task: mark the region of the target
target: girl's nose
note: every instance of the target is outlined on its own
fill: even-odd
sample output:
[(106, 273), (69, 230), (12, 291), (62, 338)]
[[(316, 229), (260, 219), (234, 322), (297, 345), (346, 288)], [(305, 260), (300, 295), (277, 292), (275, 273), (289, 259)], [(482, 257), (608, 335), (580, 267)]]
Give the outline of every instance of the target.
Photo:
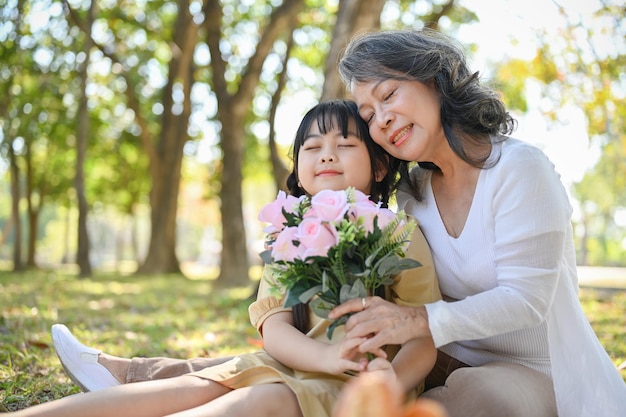
[(336, 157), (331, 151), (327, 151), (322, 154), (321, 158), (320, 158), (322, 163), (333, 162), (334, 162), (338, 159)]

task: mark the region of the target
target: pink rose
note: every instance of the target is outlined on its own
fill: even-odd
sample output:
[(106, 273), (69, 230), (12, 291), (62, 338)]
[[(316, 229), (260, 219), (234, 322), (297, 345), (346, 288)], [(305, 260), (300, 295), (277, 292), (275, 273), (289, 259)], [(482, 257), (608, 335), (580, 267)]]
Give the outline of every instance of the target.
[(358, 219), (361, 219), (363, 226), (368, 233), (374, 232), (374, 220), (379, 214), (381, 210), (377, 204), (372, 202), (368, 200), (369, 202), (362, 201), (358, 203), (353, 204), (350, 209), (350, 218), (354, 221), (358, 221)]
[(318, 218), (323, 221), (327, 221), (331, 222), (336, 221), (340, 221), (348, 209), (349, 207), (345, 191), (324, 190), (319, 192), (311, 198), (311, 208), (315, 210)]
[(293, 212), (300, 201), (300, 199), (291, 195), (287, 195), (282, 189), (278, 194), (277, 198), (272, 202), (265, 205), (260, 211), (258, 217), (260, 221), (270, 223), (270, 225), (263, 230), (267, 233), (273, 233), (282, 230), (285, 226), (286, 219), (283, 213), (283, 209), (288, 212)]
[(307, 218), (302, 221), (298, 227), (297, 237), (303, 247), (302, 259), (312, 256), (327, 256), (329, 249), (338, 243), (338, 233), (334, 226), (314, 218)]
[(293, 241), (298, 240), (296, 236), (298, 229), (297, 227), (285, 227), (278, 235), (272, 246), (272, 257), (274, 261), (281, 261), (292, 262), (296, 259), (301, 259), (302, 249), (302, 245), (296, 246)]
[(378, 227), (382, 230), (387, 227), (396, 216), (396, 214), (390, 210), (385, 208), (381, 208), (378, 214)]
[(356, 203), (367, 202), (374, 204), (376, 204), (369, 197), (369, 196), (359, 190), (355, 189), (353, 191), (354, 198)]

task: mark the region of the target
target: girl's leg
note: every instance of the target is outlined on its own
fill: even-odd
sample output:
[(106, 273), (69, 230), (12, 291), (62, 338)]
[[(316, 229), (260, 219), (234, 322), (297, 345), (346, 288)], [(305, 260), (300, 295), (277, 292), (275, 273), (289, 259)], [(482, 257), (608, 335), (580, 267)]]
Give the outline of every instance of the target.
[(194, 408), (206, 403), (231, 391), (231, 390), (213, 381), (190, 376), (182, 376), (174, 378), (122, 385), (99, 391), (71, 396), (25, 409), (14, 414), (15, 417), (33, 417), (38, 416), (57, 417), (126, 417), (145, 417), (160, 416)]
[(247, 417), (251, 416), (260, 417), (303, 417), (296, 396), (287, 385), (279, 383), (270, 383), (236, 389), (212, 401), (192, 409), (172, 414), (168, 417)]
[[(120, 371), (125, 373), (123, 382), (130, 383), (169, 378), (183, 375), (221, 364), (233, 358), (233, 356), (213, 358), (203, 358), (179, 359), (160, 357), (147, 358), (135, 357), (130, 360), (123, 358), (111, 357), (110, 355), (102, 354), (98, 361), (109, 370), (109, 366), (115, 366), (115, 362), (123, 367)], [(129, 361), (123, 365), (119, 359)], [(114, 363), (110, 365), (111, 358)]]
[(197, 358), (185, 360), (169, 358), (126, 358), (109, 355), (98, 350), (84, 345), (76, 339), (66, 326), (59, 324), (54, 324), (51, 331), (54, 348), (66, 372), (70, 377), (84, 392), (95, 391), (126, 383), (168, 378), (179, 376), (223, 363), (232, 357), (216, 358)]

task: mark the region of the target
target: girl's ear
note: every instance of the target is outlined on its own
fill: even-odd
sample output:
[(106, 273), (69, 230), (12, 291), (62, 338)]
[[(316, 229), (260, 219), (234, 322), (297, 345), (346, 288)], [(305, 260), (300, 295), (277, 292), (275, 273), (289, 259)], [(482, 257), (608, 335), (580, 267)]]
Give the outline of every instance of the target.
[[(384, 163), (382, 161), (378, 161), (377, 164), (375, 171), (375, 175), (374, 176), (375, 182), (379, 182), (382, 181), (388, 172), (388, 168), (386, 164), (382, 164)], [(386, 158), (387, 162), (389, 161)]]

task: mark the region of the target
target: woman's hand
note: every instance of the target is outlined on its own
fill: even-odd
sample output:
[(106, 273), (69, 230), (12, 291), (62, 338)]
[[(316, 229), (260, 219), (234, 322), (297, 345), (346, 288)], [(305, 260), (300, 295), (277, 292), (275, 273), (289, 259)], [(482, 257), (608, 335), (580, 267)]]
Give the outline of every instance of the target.
[(402, 344), (417, 337), (430, 336), (427, 314), (425, 307), (414, 307), (398, 306), (379, 297), (368, 297), (364, 299), (353, 299), (341, 304), (332, 310), (329, 315), (330, 320), (335, 319), (345, 314), (353, 313), (346, 324), (346, 338), (368, 338), (359, 347), (360, 352), (374, 352), (386, 344)]

